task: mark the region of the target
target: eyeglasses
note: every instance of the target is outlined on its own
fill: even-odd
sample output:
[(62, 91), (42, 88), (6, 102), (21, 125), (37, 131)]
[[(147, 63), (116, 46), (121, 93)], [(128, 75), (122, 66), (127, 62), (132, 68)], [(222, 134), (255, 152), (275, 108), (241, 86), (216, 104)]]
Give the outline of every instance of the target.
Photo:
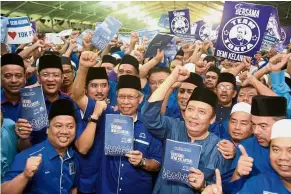
[(131, 95), (118, 95), (117, 98), (123, 101), (127, 98), (128, 100), (132, 101), (136, 100), (139, 96), (140, 95), (135, 96)]
[(217, 88), (221, 90), (233, 90), (233, 86), (229, 85), (218, 85)]
[(48, 78), (52, 75), (52, 76), (54, 79), (58, 79), (61, 78), (61, 74), (59, 73), (49, 73), (45, 72), (40, 74), (42, 77), (47, 79)]

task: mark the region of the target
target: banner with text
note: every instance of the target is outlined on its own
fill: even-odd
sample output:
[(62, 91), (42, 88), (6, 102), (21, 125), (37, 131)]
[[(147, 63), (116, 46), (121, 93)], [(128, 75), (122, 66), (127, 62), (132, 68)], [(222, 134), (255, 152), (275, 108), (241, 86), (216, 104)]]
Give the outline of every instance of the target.
[(29, 20), (28, 17), (18, 17), (14, 18), (8, 18), (7, 31), (6, 43), (9, 44), (22, 44), (31, 43), (33, 40), (33, 35), (34, 33)]
[(168, 12), (169, 16), (170, 32), (173, 34), (178, 35), (176, 36), (190, 34), (190, 18), (189, 9), (185, 9), (183, 10), (178, 10), (170, 11)]
[(237, 2), (226, 1), (224, 7), (222, 20), (220, 26), (218, 37), (216, 45), (215, 56), (232, 60), (237, 61), (242, 61), (244, 57), (248, 56), (253, 57), (256, 52), (260, 50), (264, 34), (266, 29), (270, 14), (272, 10), (273, 6), (260, 5)]

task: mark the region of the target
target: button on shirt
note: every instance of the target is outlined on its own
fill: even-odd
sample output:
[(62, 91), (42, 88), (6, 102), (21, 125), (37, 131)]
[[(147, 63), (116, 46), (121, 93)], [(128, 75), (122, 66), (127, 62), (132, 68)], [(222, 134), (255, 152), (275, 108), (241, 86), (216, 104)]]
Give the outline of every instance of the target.
[(3, 115), (3, 118), (8, 118), (14, 121), (15, 123), (21, 116), (21, 106), (20, 95), (19, 97), (19, 101), (14, 104), (13, 104), (9, 101), (8, 100), (5, 95), (4, 89), (2, 89), (1, 92), (1, 111)]
[(230, 117), (230, 115), (232, 107), (225, 107), (219, 104), (217, 104), (216, 109), (216, 121), (220, 122), (221, 123), (225, 120), (229, 119)]
[[(99, 140), (101, 143), (101, 147), (100, 151), (102, 152), (100, 156), (101, 160), (100, 166), (100, 170), (96, 184), (96, 192), (102, 194), (123, 194), (136, 194), (137, 192), (140, 194), (151, 194), (152, 192), (153, 184), (152, 173), (144, 170), (138, 167), (134, 167), (130, 162), (129, 164), (128, 158), (124, 156), (108, 156), (104, 154), (104, 146), (105, 124), (105, 114), (119, 114), (119, 112), (114, 112), (109, 106), (105, 111), (100, 117), (97, 126), (97, 131), (100, 131), (100, 136)], [(160, 141), (152, 137), (144, 126), (142, 122), (139, 113), (134, 124), (134, 136), (135, 140), (134, 145), (134, 150), (138, 150), (142, 152), (144, 158), (156, 160), (157, 162), (161, 163), (162, 151), (162, 145)], [(84, 115), (84, 120), (93, 113), (95, 105), (95, 101), (89, 101)]]
[(25, 150), (17, 155), (16, 156), (12, 164), (10, 169), (7, 173), (3, 182), (11, 180), (23, 172), (25, 168), (27, 159), (32, 156), (37, 156), (42, 153), (42, 161), (36, 174), (31, 178), (27, 184), (23, 193), (30, 193), (53, 194), (66, 194), (71, 193), (71, 191), (75, 186), (79, 166), (76, 159), (74, 155), (74, 151), (70, 147), (67, 151), (66, 154), (63, 158), (59, 156), (55, 149), (50, 142), (47, 140)]

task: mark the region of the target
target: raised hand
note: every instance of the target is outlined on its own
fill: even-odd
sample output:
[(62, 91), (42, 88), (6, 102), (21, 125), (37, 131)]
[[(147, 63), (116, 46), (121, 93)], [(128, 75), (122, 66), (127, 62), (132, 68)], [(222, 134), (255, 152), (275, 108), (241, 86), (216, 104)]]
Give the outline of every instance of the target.
[(37, 155), (39, 156), (33, 156), (27, 159), (26, 165), (23, 174), (24, 172), (25, 177), (27, 177), (29, 179), (33, 177), (38, 170), (39, 167), (42, 161), (42, 154)]
[(81, 55), (79, 63), (81, 67), (88, 67), (86, 68), (92, 67), (96, 65), (97, 59), (100, 53), (99, 51), (99, 53), (95, 53), (90, 51), (83, 51)]
[(238, 161), (238, 162), (235, 172), (238, 176), (242, 177), (243, 176), (249, 175), (249, 174), (252, 170), (254, 160), (252, 159), (254, 158), (249, 157), (245, 149), (242, 145), (240, 145), (238, 146), (242, 154), (241, 155)]
[(88, 32), (83, 38), (82, 43), (82, 47), (83, 45), (84, 50), (91, 50), (93, 47), (92, 42), (93, 36), (92, 32)]
[(290, 60), (291, 56), (291, 53), (287, 54), (278, 54), (271, 58), (268, 65), (267, 64), (267, 69), (273, 72), (280, 72), (283, 67), (287, 64), (288, 60)]
[(182, 67), (183, 66), (177, 66), (172, 72), (171, 74), (174, 78), (176, 82), (182, 82), (188, 78), (190, 74), (190, 73), (187, 69)]
[(96, 102), (93, 114), (95, 115), (93, 116), (100, 117), (103, 112), (107, 107), (107, 105), (106, 101), (96, 101)]
[(221, 177), (219, 169), (217, 169), (215, 170), (216, 178), (216, 184), (208, 185), (204, 190), (202, 193), (203, 194), (222, 194), (222, 184)]
[(159, 62), (161, 62), (164, 58), (164, 51), (162, 50), (161, 52), (160, 49), (157, 49), (157, 53), (155, 57), (153, 58), (155, 59)]
[(130, 42), (131, 46), (133, 44), (137, 44), (135, 43), (139, 42), (139, 37), (137, 32), (132, 32), (131, 34), (131, 38)]

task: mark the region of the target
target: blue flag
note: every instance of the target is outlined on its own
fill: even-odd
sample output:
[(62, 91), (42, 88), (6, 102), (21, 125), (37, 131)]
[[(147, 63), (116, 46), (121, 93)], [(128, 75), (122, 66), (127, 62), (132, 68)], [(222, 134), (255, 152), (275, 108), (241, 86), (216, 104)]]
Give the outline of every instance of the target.
[(262, 43), (261, 48), (261, 50), (268, 51), (270, 51), (272, 47), (273, 47), (279, 43), (281, 38), (281, 31), (279, 19), (278, 15), (277, 8), (273, 7), (272, 10), (267, 26)]
[(168, 14), (164, 13), (163, 13), (160, 18), (159, 23), (158, 21), (158, 26), (164, 28), (169, 29), (170, 27), (169, 22), (169, 18)]
[(104, 147), (105, 155), (120, 156), (122, 156), (128, 152), (133, 150), (134, 132), (134, 127), (133, 118), (129, 116), (117, 114), (106, 114), (105, 129), (105, 145)]
[(1, 43), (5, 43), (6, 38), (7, 34), (7, 28), (8, 18), (6, 17), (1, 16)]
[(171, 41), (174, 37), (173, 35), (163, 34), (157, 34), (150, 43), (146, 51), (144, 58), (153, 57), (157, 54), (157, 49), (163, 50)]
[(178, 35), (176, 36), (190, 34), (190, 20), (189, 9), (185, 9), (183, 10), (179, 10), (169, 11), (169, 16), (170, 32), (173, 34)]
[(224, 5), (223, 15), (217, 40), (215, 52), (215, 56), (232, 60), (237, 61), (242, 61), (245, 56), (253, 57), (256, 52), (260, 50), (261, 45), (264, 34), (266, 29), (270, 14), (272, 10), (273, 6), (251, 4), (239, 2), (234, 2), (226, 1)]
[(20, 91), (22, 106), (21, 118), (28, 120), (28, 121), (32, 126), (32, 130), (34, 131), (38, 131), (48, 126), (48, 118), (45, 101), (44, 100), (43, 91), (41, 86), (37, 87), (31, 88), (21, 88)]
[(192, 168), (198, 169), (199, 162), (202, 148), (202, 146), (193, 143), (183, 142), (176, 141), (167, 139), (166, 142), (166, 146), (163, 165), (162, 168), (162, 178), (167, 180), (176, 181), (188, 184), (189, 183), (188, 178), (189, 173), (189, 169)]
[(281, 38), (280, 42), (281, 44), (287, 46), (290, 42), (291, 44), (291, 26), (281, 26)]
[(109, 43), (121, 27), (122, 25), (119, 21), (114, 18), (110, 16), (108, 16), (103, 23), (98, 26), (93, 35), (93, 38), (92, 43), (94, 47), (100, 49), (100, 50), (104, 50)]

